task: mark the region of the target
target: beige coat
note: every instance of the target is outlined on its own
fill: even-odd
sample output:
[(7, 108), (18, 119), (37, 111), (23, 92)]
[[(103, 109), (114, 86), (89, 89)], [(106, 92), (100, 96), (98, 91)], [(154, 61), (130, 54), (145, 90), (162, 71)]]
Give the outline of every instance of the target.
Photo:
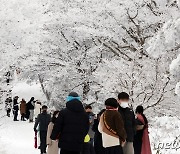
[(49, 125), (48, 125), (47, 140), (48, 149), (47, 154), (59, 154), (58, 141), (52, 141), (50, 138), (54, 125), (51, 121)]

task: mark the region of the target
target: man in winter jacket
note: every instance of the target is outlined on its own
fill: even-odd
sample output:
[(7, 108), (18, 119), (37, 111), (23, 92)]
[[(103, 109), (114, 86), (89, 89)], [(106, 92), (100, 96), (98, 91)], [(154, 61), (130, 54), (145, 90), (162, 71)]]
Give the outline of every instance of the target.
[(43, 105), (45, 106), (42, 106), (42, 113), (38, 115), (37, 119), (36, 120), (34, 127), (34, 130), (36, 133), (37, 129), (37, 128), (39, 124), (40, 138), (40, 146), (41, 154), (42, 154), (46, 153), (46, 149), (47, 145), (46, 144), (47, 132), (48, 126), (51, 120), (51, 118), (50, 114), (47, 113), (47, 106)]
[(53, 129), (51, 137), (52, 140), (56, 140), (59, 139), (59, 147), (61, 150), (60, 154), (80, 154), (84, 141), (86, 135), (87, 135), (89, 128), (89, 120), (88, 116), (85, 112), (82, 104), (80, 100), (80, 98), (78, 94), (74, 92), (71, 92), (67, 98), (66, 108), (60, 111), (59, 115)]
[(123, 150), (124, 154), (134, 154), (134, 149), (133, 144), (135, 132), (135, 116), (133, 110), (131, 110), (128, 103), (129, 101), (129, 95), (127, 93), (123, 92), (118, 95), (119, 111), (124, 121), (124, 124), (127, 135), (126, 143), (124, 147), (123, 146)]
[(13, 111), (14, 117), (14, 121), (18, 121), (17, 117), (18, 117), (19, 106), (18, 105), (18, 98), (20, 97), (16, 96), (15, 95), (13, 102)]

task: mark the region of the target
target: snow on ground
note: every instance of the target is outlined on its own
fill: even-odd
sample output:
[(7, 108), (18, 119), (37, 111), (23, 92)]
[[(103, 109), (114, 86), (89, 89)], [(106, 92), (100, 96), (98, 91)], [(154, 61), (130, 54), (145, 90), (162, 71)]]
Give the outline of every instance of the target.
[(16, 122), (12, 121), (12, 117), (10, 118), (3, 118), (0, 122), (0, 154), (39, 154), (40, 152), (34, 148), (34, 137), (33, 124), (26, 121), (24, 122), (20, 121)]

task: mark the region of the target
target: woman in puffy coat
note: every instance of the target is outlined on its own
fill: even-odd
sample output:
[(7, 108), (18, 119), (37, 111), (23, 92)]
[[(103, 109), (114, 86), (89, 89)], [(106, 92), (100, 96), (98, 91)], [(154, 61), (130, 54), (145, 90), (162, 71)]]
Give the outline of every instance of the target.
[(58, 141), (52, 141), (50, 137), (51, 136), (54, 125), (55, 122), (58, 116), (59, 112), (60, 111), (55, 111), (53, 115), (52, 119), (48, 126), (47, 137), (47, 141), (48, 149), (47, 154), (59, 154), (59, 152)]

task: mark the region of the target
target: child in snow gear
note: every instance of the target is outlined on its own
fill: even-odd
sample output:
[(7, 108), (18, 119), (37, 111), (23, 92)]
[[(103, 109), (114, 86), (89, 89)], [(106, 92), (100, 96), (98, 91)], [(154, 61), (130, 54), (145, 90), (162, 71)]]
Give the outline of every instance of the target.
[(5, 100), (5, 107), (7, 114), (8, 117), (10, 117), (10, 113), (12, 108), (12, 99), (13, 98), (9, 97)]
[(42, 108), (42, 112), (43, 113), (39, 114), (34, 126), (34, 130), (36, 133), (37, 129), (38, 124), (39, 125), (40, 137), (40, 146), (41, 154), (46, 153), (46, 148), (47, 144), (46, 146), (47, 131), (49, 123), (50, 123), (51, 117), (47, 112), (47, 106), (44, 105)]
[(135, 126), (136, 128), (135, 120), (135, 116), (133, 110), (130, 108), (128, 102), (129, 104), (129, 95), (127, 93), (123, 92), (121, 93), (119, 93), (118, 98), (119, 108), (119, 112), (121, 115), (123, 119), (125, 128), (127, 134), (126, 143), (124, 147), (123, 146), (123, 150), (124, 154), (134, 154), (134, 149), (133, 144), (135, 132)]
[(59, 115), (53, 129), (51, 137), (52, 140), (56, 140), (59, 139), (59, 148), (61, 148), (60, 154), (80, 154), (84, 141), (85, 136), (88, 134), (89, 126), (89, 120), (88, 116), (84, 110), (82, 103), (81, 104), (80, 98), (78, 94), (74, 92), (71, 92), (67, 98), (66, 108), (60, 111)]
[(144, 109), (143, 110), (143, 106), (138, 106), (136, 109), (136, 115), (137, 113), (136, 118), (137, 116), (136, 121), (136, 125), (137, 123), (136, 130), (137, 130), (134, 140), (134, 144), (135, 154), (152, 154), (151, 150), (149, 137), (148, 132), (148, 121), (146, 117), (143, 113)]
[(21, 121), (25, 121), (26, 107), (26, 103), (25, 99), (21, 99), (23, 100), (20, 102), (20, 111), (21, 117)]
[(18, 121), (17, 117), (18, 117), (19, 106), (18, 105), (18, 98), (20, 97), (16, 96), (15, 95), (13, 102), (13, 111), (14, 117), (14, 121)]
[(122, 147), (126, 139), (126, 132), (125, 132), (123, 120), (119, 112), (118, 111), (118, 105), (117, 100), (113, 98), (110, 98), (105, 101), (106, 109), (106, 111), (104, 112), (100, 118), (99, 126), (99, 130), (102, 135), (103, 146), (105, 149), (105, 154), (123, 154), (123, 152)]
[(47, 137), (47, 141), (48, 149), (47, 154), (59, 154), (59, 152), (58, 141), (52, 141), (50, 137), (54, 126), (55, 121), (56, 122), (59, 112), (60, 111), (55, 111), (51, 120), (51, 121), (48, 126)]

